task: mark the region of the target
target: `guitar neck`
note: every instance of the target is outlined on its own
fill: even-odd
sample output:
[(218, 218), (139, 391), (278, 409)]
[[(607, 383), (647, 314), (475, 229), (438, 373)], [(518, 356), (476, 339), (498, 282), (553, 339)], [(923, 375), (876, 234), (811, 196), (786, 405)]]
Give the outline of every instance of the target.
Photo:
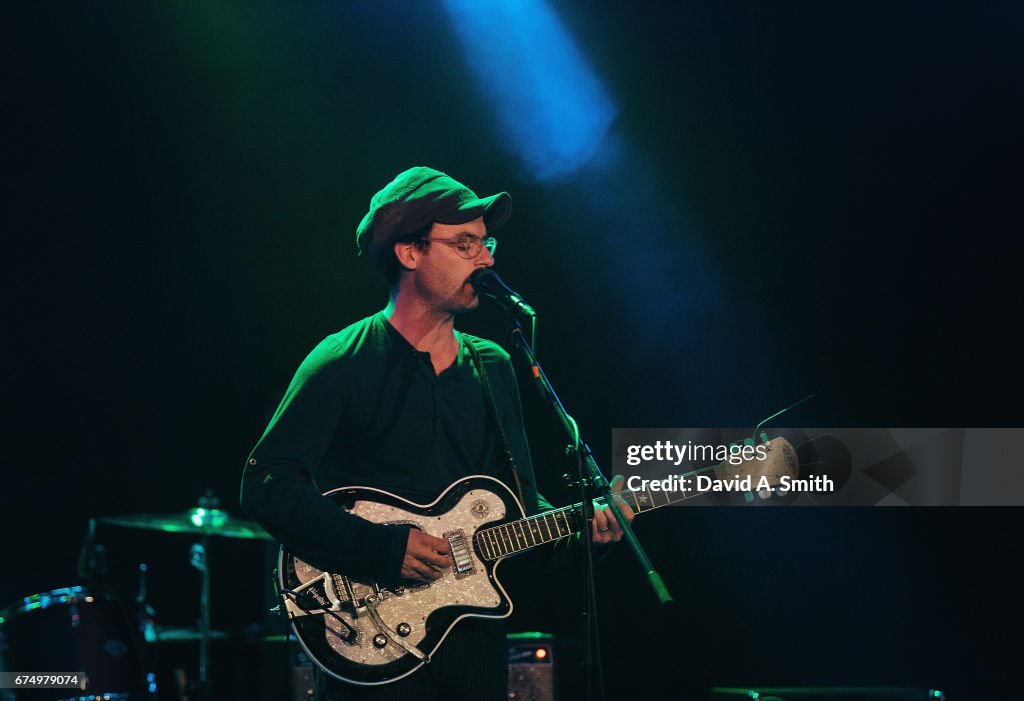
[[(490, 560), (517, 554), (538, 546), (573, 535), (581, 531), (585, 523), (583, 502), (552, 510), (534, 516), (479, 530), (473, 537), (481, 552)], [(699, 494), (695, 491), (681, 490), (669, 492), (649, 489), (645, 490), (626, 490), (612, 495), (619, 497), (637, 514), (686, 500)], [(677, 476), (680, 480), (691, 477), (702, 471)], [(723, 466), (714, 466), (716, 474)], [(603, 498), (595, 501), (602, 504)]]

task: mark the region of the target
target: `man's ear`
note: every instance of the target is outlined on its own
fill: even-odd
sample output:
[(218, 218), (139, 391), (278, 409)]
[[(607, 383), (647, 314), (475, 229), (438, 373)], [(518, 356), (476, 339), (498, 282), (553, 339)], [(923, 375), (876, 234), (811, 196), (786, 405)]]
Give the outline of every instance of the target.
[(407, 269), (412, 270), (416, 269), (420, 255), (420, 251), (414, 243), (404, 242), (398, 242), (394, 244), (394, 253), (401, 266)]

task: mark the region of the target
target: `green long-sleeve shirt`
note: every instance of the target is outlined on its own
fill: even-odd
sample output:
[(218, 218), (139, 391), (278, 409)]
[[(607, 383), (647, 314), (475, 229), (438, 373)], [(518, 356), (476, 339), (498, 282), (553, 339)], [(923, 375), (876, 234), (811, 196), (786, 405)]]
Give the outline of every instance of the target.
[(399, 574), (405, 549), (408, 527), (374, 524), (345, 512), (321, 496), (321, 492), (348, 485), (373, 486), (423, 504), (431, 501), (452, 482), (471, 473), (495, 476), (515, 489), (499, 449), (496, 431), (490, 420), (479, 376), (465, 344), (473, 342), (485, 366), (499, 415), (521, 480), (528, 515), (550, 506), (537, 494), (515, 377), (508, 354), (495, 343), (456, 332), (461, 347), (454, 363), (437, 376), (427, 353), (415, 350), (379, 312), (324, 339), (302, 363), (268, 427), (249, 457), (242, 480), (242, 507), (295, 555), (320, 569), (393, 580)]

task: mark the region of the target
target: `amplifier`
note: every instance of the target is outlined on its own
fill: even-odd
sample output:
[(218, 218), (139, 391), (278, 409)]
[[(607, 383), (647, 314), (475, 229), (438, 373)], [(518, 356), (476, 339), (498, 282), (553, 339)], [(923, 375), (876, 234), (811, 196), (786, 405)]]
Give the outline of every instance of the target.
[(508, 700), (513, 701), (553, 701), (557, 698), (556, 659), (557, 646), (555, 637), (549, 634), (531, 632), (508, 634)]
[(838, 686), (834, 687), (748, 687), (736, 688), (716, 687), (712, 689), (711, 701), (740, 701), (745, 698), (754, 701), (945, 701), (945, 695), (940, 690), (896, 687), (873, 687)]

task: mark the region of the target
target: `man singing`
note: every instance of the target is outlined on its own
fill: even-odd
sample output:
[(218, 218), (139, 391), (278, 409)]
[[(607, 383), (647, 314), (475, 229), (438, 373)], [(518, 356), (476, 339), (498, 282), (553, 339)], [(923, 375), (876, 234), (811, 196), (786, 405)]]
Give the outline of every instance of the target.
[[(468, 279), (475, 270), (493, 266), (496, 241), (491, 233), (509, 217), (511, 197), (505, 192), (483, 198), (439, 170), (416, 166), (400, 174), (373, 197), (355, 237), (359, 249), (389, 281), (390, 295), (386, 308), (324, 339), (302, 363), (267, 429), (249, 457), (242, 481), (242, 506), (297, 557), (319, 569), (365, 579), (423, 582), (439, 579), (453, 565), (447, 541), (406, 525), (379, 525), (348, 513), (320, 494), (348, 484), (376, 487), (418, 503), (429, 503), (454, 481), (471, 474), (493, 475), (521, 495), (528, 516), (551, 507), (537, 492), (516, 383), (508, 353), (495, 343), (455, 331), (454, 317), (477, 307), (480, 299)], [(503, 622), (471, 618), (458, 623), (428, 665), (405, 678), (384, 686), (355, 686), (318, 673), (317, 699), (505, 699), (507, 656)], [(622, 533), (611, 513), (595, 508), (593, 542), (618, 542)]]

